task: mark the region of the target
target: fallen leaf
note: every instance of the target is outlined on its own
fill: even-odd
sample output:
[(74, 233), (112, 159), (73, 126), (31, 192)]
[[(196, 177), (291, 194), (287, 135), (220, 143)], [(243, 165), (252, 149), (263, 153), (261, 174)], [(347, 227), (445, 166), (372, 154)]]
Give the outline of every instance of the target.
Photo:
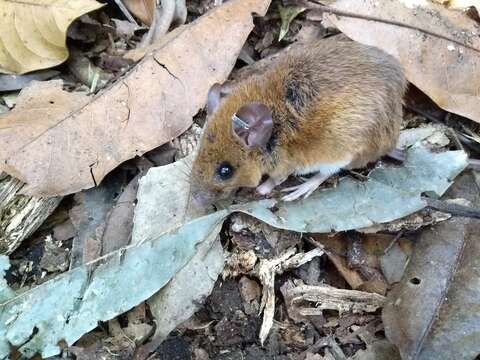
[(62, 242), (70, 239), (74, 237), (77, 233), (75, 228), (72, 223), (70, 219), (68, 219), (63, 222), (53, 227), (53, 236), (56, 241), (58, 241)]
[[(360, 246), (359, 250), (353, 245), (358, 243), (344, 233), (339, 233), (334, 236), (327, 234), (316, 234), (312, 236), (312, 241), (318, 242), (323, 248), (326, 254), (342, 276), (352, 289), (378, 293), (384, 296), (387, 285), (381, 274), (388, 278), (382, 266), (386, 263), (385, 268), (391, 271), (387, 274), (393, 277), (392, 273), (401, 277), (405, 268), (405, 263), (411, 253), (411, 243), (406, 239), (397, 239), (392, 235), (368, 234), (359, 235), (358, 242)], [(393, 246), (391, 241), (395, 241)], [(385, 261), (381, 260), (385, 257)]]
[[(399, 138), (397, 142), (397, 147), (401, 149), (407, 148), (411, 146), (420, 141), (422, 141), (422, 144), (430, 145), (438, 145), (437, 147), (448, 145), (449, 141), (448, 137), (446, 135), (447, 127), (443, 125), (439, 124), (426, 124), (418, 127), (406, 129), (402, 130), (400, 134)], [(442, 139), (439, 143), (438, 139)], [(434, 149), (434, 146), (430, 147)]]
[[(212, 233), (199, 245), (193, 258), (172, 278), (168, 284), (148, 300), (149, 308), (156, 322), (156, 333), (151, 343), (147, 343), (140, 351), (146, 356), (163, 342), (170, 332), (193, 315), (212, 290), (215, 282), (224, 267), (224, 258), (223, 249), (217, 236), (219, 231)], [(137, 197), (138, 203), (135, 211), (134, 226), (132, 234), (132, 244), (139, 243), (165, 233), (204, 213), (204, 209), (198, 209), (189, 202), (189, 184), (187, 176), (191, 156), (165, 166), (150, 169), (146, 176), (140, 180), (140, 186)], [(189, 286), (195, 282), (195, 286)]]
[(128, 9), (131, 12), (146, 25), (151, 25), (153, 18), (156, 6), (156, 0), (122, 0), (125, 5)]
[(102, 240), (105, 229), (107, 217), (116, 200), (116, 195), (121, 191), (122, 183), (119, 177), (109, 177), (99, 186), (82, 192), (75, 195), (75, 206), (71, 209), (69, 214), (73, 224), (77, 231), (77, 236), (73, 239), (72, 250), (71, 269), (96, 259), (102, 255), (103, 244)]
[[(480, 122), (480, 113), (478, 88), (480, 87), (480, 73), (471, 69), (480, 68), (480, 42), (478, 25), (463, 13), (449, 10), (441, 5), (426, 1), (411, 1), (383, 0), (380, 7), (377, 0), (358, 1), (354, 0), (339, 0), (330, 6), (336, 9), (362, 15), (401, 22), (434, 33), (441, 34), (456, 41), (450, 41), (415, 30), (374, 21), (369, 21), (348, 17), (327, 15), (328, 20), (353, 40), (380, 48), (397, 58), (403, 66), (408, 80), (420, 89), (445, 110), (455, 113)], [(458, 44), (468, 44), (469, 48)]]
[[(379, 223), (388, 222), (406, 216), (423, 208), (427, 205), (420, 199), (420, 194), (426, 192), (433, 192), (440, 197), (452, 183), (453, 179), (466, 167), (466, 154), (461, 151), (452, 151), (434, 154), (422, 147), (416, 147), (409, 150), (404, 166), (396, 167), (391, 166), (374, 169), (369, 175), (368, 180), (362, 182), (347, 177), (340, 180), (336, 187), (313, 193), (310, 197), (301, 201), (275, 204), (275, 200), (264, 200), (252, 203), (240, 211), (251, 215), (275, 227), (300, 232), (310, 232), (327, 233), (333, 231), (343, 231), (366, 227)], [(268, 209), (276, 205), (274, 211)]]
[(390, 343), (386, 340), (378, 340), (367, 346), (366, 350), (360, 349), (352, 358), (352, 360), (401, 360), (400, 355), (397, 350), (395, 346)]
[[(265, 200), (223, 210), (192, 220), (153, 238), (138, 237), (141, 241), (71, 270), (30, 290), (16, 294), (1, 277), (0, 280), (0, 357), (7, 357), (12, 346), (16, 346), (26, 357), (39, 353), (44, 357), (56, 355), (60, 350), (58, 344), (62, 339), (70, 346), (85, 333), (95, 328), (99, 321), (106, 321), (130, 309), (150, 297), (169, 282), (193, 257), (199, 244), (213, 233), (218, 233), (225, 218), (234, 210), (249, 213), (277, 227), (301, 232), (326, 230), (356, 226), (366, 226), (374, 221), (386, 221), (426, 206), (420, 199), (420, 193), (429, 190), (441, 195), (450, 185), (453, 178), (467, 166), (465, 153), (457, 151), (434, 154), (422, 148), (409, 149), (406, 165), (398, 168), (392, 166), (374, 170), (366, 183), (345, 178), (336, 188), (318, 192), (309, 198), (293, 203), (278, 203), (278, 211), (271, 210), (274, 200)], [(0, 256), (0, 274), (9, 268), (8, 257)], [(160, 188), (149, 182), (150, 193)], [(178, 180), (188, 185), (188, 174), (182, 180)], [(385, 204), (386, 197), (391, 195), (392, 201)], [(148, 192), (143, 192), (143, 199), (148, 200)], [(358, 195), (352, 196), (351, 189)], [(178, 208), (185, 209), (185, 203)], [(135, 283), (135, 291), (130, 290)], [(136, 214), (135, 220), (140, 221)]]
[(7, 91), (19, 90), (25, 87), (31, 82), (35, 80), (38, 81), (47, 80), (61, 73), (55, 70), (44, 70), (24, 75), (0, 75), (0, 92)]
[[(150, 309), (156, 320), (157, 326), (157, 335), (165, 339), (173, 329), (181, 323), (189, 319), (199, 308), (203, 302), (211, 292), (216, 281), (224, 266), (224, 258), (223, 249), (216, 233), (212, 233), (209, 239), (205, 240), (197, 249), (196, 254), (188, 264), (176, 274), (174, 278), (159, 293), (154, 296), (155, 301), (149, 301)], [(190, 286), (195, 283), (194, 287)]]
[(145, 174), (140, 173), (128, 183), (116, 201), (115, 205), (110, 209), (105, 221), (105, 229), (102, 238), (102, 254), (104, 255), (128, 245), (130, 241), (133, 224), (133, 218), (139, 179)]
[[(196, 245), (211, 234), (219, 231), (227, 211), (220, 211), (193, 221), (172, 232), (147, 242), (127, 247), (89, 263), (80, 266), (28, 291), (14, 295), (5, 282), (0, 281), (0, 324), (0, 358), (8, 357), (12, 345), (17, 346), (19, 351), (28, 358), (38, 353), (45, 358), (60, 353), (59, 342), (64, 341), (70, 346), (85, 333), (97, 327), (99, 321), (106, 321), (128, 310), (151, 296), (170, 281), (171, 277), (187, 264), (196, 252)], [(7, 257), (0, 255), (0, 272), (4, 272), (9, 266)], [(136, 291), (131, 291), (133, 283)]]
[(66, 46), (66, 33), (69, 26), (76, 18), (86, 13), (98, 9), (104, 5), (93, 0), (78, 0), (74, 1), (64, 0), (37, 0), (33, 2), (0, 0), (0, 40), (0, 72), (21, 74), (31, 71), (55, 66), (66, 60), (68, 56), (68, 50)]
[(191, 125), (193, 116), (204, 106), (209, 88), (216, 82), (223, 82), (231, 71), (247, 37), (253, 27), (252, 13), (264, 14), (271, 0), (232, 0), (214, 9), (189, 25), (182, 26), (167, 34), (152, 53), (147, 56), (123, 78), (102, 93), (92, 98), (76, 93), (68, 93), (62, 90), (59, 83), (30, 86), (22, 91), (21, 100), (15, 109), (0, 116), (0, 169), (27, 183), (24, 193), (40, 195), (51, 195), (72, 193), (97, 185), (105, 175), (123, 161), (142, 154), (178, 136)]
[(189, 200), (189, 173), (192, 157), (190, 156), (168, 165), (151, 168), (145, 176), (139, 180), (139, 188), (137, 194), (137, 205), (135, 209), (133, 230), (132, 231), (132, 244), (140, 243), (149, 239), (153, 236), (157, 236), (166, 232), (194, 218), (205, 214), (205, 208), (197, 206), (195, 202)]
[(349, 267), (345, 256), (341, 256), (347, 253), (347, 239), (345, 239), (344, 234), (337, 234), (331, 238), (328, 234), (318, 234), (314, 237), (324, 248), (324, 250), (329, 259), (350, 287), (355, 290), (359, 289), (365, 282), (365, 281), (357, 270)]
[[(403, 359), (449, 359), (456, 358), (473, 359), (480, 351), (478, 336), (480, 332), (480, 274), (479, 270), (480, 248), (480, 221), (466, 218), (453, 218), (423, 231), (419, 238), (402, 282), (393, 288), (389, 295), (383, 313), (386, 335), (399, 349)], [(466, 174), (458, 179), (447, 195), (451, 197), (464, 197), (473, 202), (475, 207), (480, 204), (478, 189), (470, 174)]]
[(113, 76), (114, 75), (93, 64), (90, 59), (78, 50), (72, 49), (71, 52), (71, 56), (67, 62), (68, 69), (75, 78), (90, 89), (90, 93), (94, 93), (102, 89), (112, 80)]
[(6, 106), (10, 109), (14, 108), (16, 104), (19, 93), (17, 92), (10, 92), (2, 95), (1, 96), (2, 99)]
[(299, 7), (295, 6), (289, 7), (284, 7), (280, 5), (279, 4), (278, 10), (280, 15), (281, 21), (281, 26), (279, 34), (278, 41), (281, 41), (285, 36), (288, 32), (290, 27), (291, 22), (300, 14), (306, 10), (306, 8), (304, 7)]
[(382, 272), (389, 284), (392, 284), (400, 281), (403, 275), (409, 259), (410, 254), (405, 251), (402, 247), (395, 243), (387, 252), (380, 257), (380, 261)]
[[(403, 359), (474, 359), (480, 352), (480, 221), (466, 218), (453, 218), (423, 231), (419, 238), (402, 281), (389, 294), (383, 313), (386, 335), (399, 349)], [(477, 187), (470, 174), (465, 174), (456, 181), (448, 195), (455, 197), (464, 197), (470, 200), (478, 207), (480, 203)]]
[(218, 231), (215, 231), (197, 247), (195, 255), (186, 266), (181, 269), (170, 281), (167, 285), (163, 288), (148, 301), (150, 311), (155, 319), (156, 327), (156, 331), (151, 343), (147, 343), (144, 348), (140, 351), (145, 354), (152, 352), (167, 338), (171, 331), (194, 315), (198, 311), (205, 300), (210, 294), (219, 275), (223, 269), (224, 263), (224, 257), (223, 248), (218, 237)]

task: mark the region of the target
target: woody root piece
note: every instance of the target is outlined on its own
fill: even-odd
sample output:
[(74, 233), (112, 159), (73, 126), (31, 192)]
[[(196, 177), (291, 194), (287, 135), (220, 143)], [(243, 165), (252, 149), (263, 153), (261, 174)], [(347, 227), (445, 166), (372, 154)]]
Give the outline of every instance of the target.
[(267, 337), (273, 324), (275, 305), (274, 281), (277, 274), (281, 274), (285, 271), (291, 269), (296, 268), (310, 261), (314, 258), (323, 255), (324, 251), (321, 249), (317, 248), (306, 253), (302, 253), (296, 254), (296, 248), (290, 248), (276, 258), (270, 259), (261, 259), (254, 271), (255, 275), (259, 278), (263, 286), (260, 313), (263, 309), (263, 320), (259, 336), (262, 346)]
[(25, 239), (38, 229), (45, 220), (55, 209), (62, 199), (61, 197), (53, 197), (49, 198), (41, 197), (34, 197), (20, 194), (25, 184), (18, 180), (0, 171), (0, 254), (11, 254), (21, 243)]
[(286, 302), (289, 315), (292, 319), (297, 320), (310, 316), (321, 315), (324, 310), (336, 310), (340, 314), (350, 312), (357, 313), (370, 312), (374, 312), (384, 304), (386, 298), (382, 295), (355, 290), (344, 289), (340, 289), (325, 285), (314, 286), (304, 285), (296, 286), (291, 282), (287, 282), (282, 286), (281, 290)]

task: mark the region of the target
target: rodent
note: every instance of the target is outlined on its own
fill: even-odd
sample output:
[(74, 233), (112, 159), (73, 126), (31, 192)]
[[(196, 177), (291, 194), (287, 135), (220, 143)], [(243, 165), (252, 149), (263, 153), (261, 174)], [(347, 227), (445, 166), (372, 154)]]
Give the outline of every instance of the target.
[[(208, 116), (195, 158), (192, 165), (191, 180), (191, 194), (196, 201), (205, 204), (211, 203), (216, 199), (229, 197), (239, 187), (256, 187), (259, 194), (267, 194), (291, 175), (316, 174), (303, 184), (286, 190), (291, 192), (282, 198), (287, 201), (309, 196), (324, 180), (342, 169), (361, 168), (385, 155), (395, 147), (399, 134), (403, 112), (403, 96), (406, 90), (407, 82), (400, 64), (395, 58), (379, 49), (350, 41), (337, 41), (334, 37), (307, 43), (282, 57), (270, 69), (260, 76), (253, 76), (241, 82), (226, 96), (222, 98), (220, 85), (216, 84), (209, 91), (207, 105)], [(266, 174), (267, 178), (261, 185), (261, 180)]]

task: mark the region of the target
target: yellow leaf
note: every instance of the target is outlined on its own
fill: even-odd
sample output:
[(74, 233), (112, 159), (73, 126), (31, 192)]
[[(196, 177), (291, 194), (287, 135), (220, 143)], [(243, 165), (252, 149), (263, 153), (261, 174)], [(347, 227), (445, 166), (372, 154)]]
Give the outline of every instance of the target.
[(66, 47), (66, 34), (68, 26), (78, 17), (86, 13), (99, 8), (103, 5), (93, 0), (0, 0), (0, 72), (21, 74), (32, 71), (56, 66), (66, 60), (68, 56), (68, 51)]

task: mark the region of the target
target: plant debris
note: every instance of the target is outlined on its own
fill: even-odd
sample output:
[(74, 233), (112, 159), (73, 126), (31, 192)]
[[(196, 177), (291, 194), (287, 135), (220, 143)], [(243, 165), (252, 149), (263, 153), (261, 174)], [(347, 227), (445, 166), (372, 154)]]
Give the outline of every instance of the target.
[[(480, 133), (476, 69), (479, 48), (479, 5), (474, 1), (456, 1), (248, 0), (116, 0), (102, 4), (83, 0), (59, 14), (62, 3), (42, 0), (41, 9), (14, 1), (4, 3), (8, 20), (0, 25), (0, 71), (14, 73), (0, 75), (0, 271), (0, 358), (125, 359), (213, 360), (428, 359), (473, 358), (479, 354), (478, 283)], [(190, 195), (191, 167), (208, 116), (207, 93), (212, 84), (221, 83), (227, 97), (242, 81), (269, 71), (278, 59), (306, 43), (328, 37), (344, 42), (356, 41), (382, 48), (400, 61), (410, 82), (397, 147), (391, 154), (361, 169), (345, 170), (332, 177), (308, 198), (292, 202), (281, 202), (281, 188), (262, 198), (252, 189), (243, 189), (209, 207), (200, 206)], [(301, 180), (288, 178), (286, 187)]]
[[(408, 80), (424, 92), (442, 108), (480, 122), (480, 114), (478, 104), (478, 87), (480, 83), (480, 77), (470, 70), (480, 67), (480, 39), (478, 39), (478, 24), (460, 12), (451, 11), (440, 5), (428, 1), (411, 3), (407, 1), (385, 0), (380, 7), (374, 0), (362, 2), (351, 0), (339, 0), (330, 6), (336, 9), (407, 24), (414, 29), (384, 23), (380, 21), (369, 21), (348, 17), (328, 16), (329, 21), (354, 40), (383, 49), (397, 58), (404, 68)], [(439, 34), (451, 39), (450, 41), (431, 34)], [(435, 48), (435, 52), (428, 51)]]
[[(256, 0), (242, 1), (234, 0), (194, 22), (171, 33), (153, 48), (150, 53), (128, 74), (103, 92), (92, 98), (80, 93), (72, 93), (62, 90), (60, 82), (33, 84), (22, 91), (15, 110), (3, 115), (0, 121), (0, 139), (3, 145), (0, 151), (1, 169), (28, 184), (23, 188), (24, 194), (47, 195), (65, 195), (98, 185), (106, 174), (122, 162), (169, 141), (184, 132), (192, 124), (192, 118), (204, 104), (209, 87), (214, 83), (224, 81), (230, 72), (240, 51), (252, 27), (251, 12), (264, 13), (270, 0)], [(36, 121), (33, 125), (29, 120), (33, 110)], [(194, 84), (195, 74), (203, 74)], [(178, 59), (191, 59), (190, 65)], [(159, 96), (144, 96), (145, 91)], [(211, 33), (211, 27), (216, 27), (218, 32)], [(174, 116), (175, 122), (169, 120)]]
[(68, 51), (65, 45), (66, 33), (68, 27), (74, 19), (88, 12), (99, 8), (103, 5), (95, 0), (78, 0), (73, 3), (66, 0), (60, 1), (38, 0), (34, 3), (16, 1), (0, 0), (0, 7), (2, 11), (0, 25), (0, 40), (2, 47), (0, 54), (0, 72), (23, 74), (35, 70), (48, 68), (60, 64), (68, 58)]

